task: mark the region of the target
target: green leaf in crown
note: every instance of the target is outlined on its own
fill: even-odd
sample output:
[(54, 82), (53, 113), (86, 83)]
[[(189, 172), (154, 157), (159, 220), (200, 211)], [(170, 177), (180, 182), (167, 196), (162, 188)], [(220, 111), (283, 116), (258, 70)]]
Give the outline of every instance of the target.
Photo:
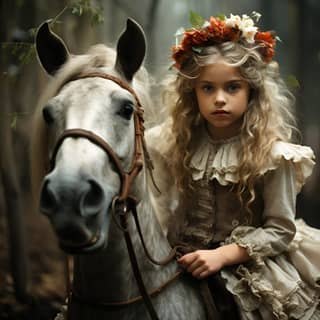
[(205, 22), (204, 18), (203, 18), (197, 13), (193, 11), (190, 11), (189, 18), (191, 26), (195, 28), (201, 28)]

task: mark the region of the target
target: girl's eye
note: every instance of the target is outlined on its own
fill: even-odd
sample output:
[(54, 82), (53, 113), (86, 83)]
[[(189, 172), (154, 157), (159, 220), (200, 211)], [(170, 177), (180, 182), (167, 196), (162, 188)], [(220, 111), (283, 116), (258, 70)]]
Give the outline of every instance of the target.
[(204, 84), (201, 88), (203, 92), (204, 92), (208, 93), (213, 91), (214, 87), (212, 85), (208, 84)]
[(241, 88), (241, 84), (239, 83), (232, 83), (227, 86), (227, 91), (231, 93), (233, 93), (240, 89)]

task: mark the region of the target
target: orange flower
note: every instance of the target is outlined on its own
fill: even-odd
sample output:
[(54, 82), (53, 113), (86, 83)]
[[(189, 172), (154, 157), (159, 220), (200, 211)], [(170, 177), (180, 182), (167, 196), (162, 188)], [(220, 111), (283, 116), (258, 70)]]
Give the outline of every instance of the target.
[(225, 25), (224, 22), (219, 19), (214, 17), (210, 17), (210, 24), (207, 28), (206, 30), (208, 33), (208, 37), (211, 41), (210, 42), (212, 43), (217, 42), (215, 43), (220, 43), (223, 36), (224, 30)]
[(274, 36), (272, 32), (268, 31), (269, 32), (257, 32), (255, 36), (255, 40), (260, 41), (266, 42), (271, 44), (273, 45), (275, 44), (275, 40)]
[(218, 34), (222, 34), (225, 27), (225, 23), (220, 18), (216, 18), (212, 16), (210, 18), (210, 26), (208, 27), (209, 31), (214, 31)]
[(173, 52), (172, 57), (176, 62), (174, 66), (179, 69), (180, 69), (182, 64), (183, 58), (185, 54), (185, 50), (184, 50), (180, 47), (173, 47), (172, 50)]
[[(175, 68), (176, 66), (179, 70), (183, 64), (190, 56), (194, 47), (202, 47), (219, 44), (223, 42), (231, 41), (235, 42), (242, 38), (243, 38), (242, 29), (236, 25), (232, 27), (227, 27), (224, 20), (211, 16), (207, 26), (205, 28), (193, 29), (185, 31), (184, 36), (180, 44), (180, 45), (172, 47), (172, 57), (175, 61)], [(263, 59), (267, 62), (271, 61), (275, 53), (274, 49), (276, 42), (276, 40), (273, 33), (269, 31), (267, 32), (263, 32), (257, 31), (254, 39), (256, 43), (261, 45), (259, 51)]]
[(193, 29), (189, 31), (187, 31), (184, 33), (184, 37), (181, 43), (182, 48), (185, 50), (190, 50), (194, 46), (200, 45), (206, 42), (207, 40), (208, 35), (206, 31), (202, 29), (198, 30), (199, 29)]
[(275, 53), (274, 48), (276, 44), (276, 40), (273, 32), (267, 31), (269, 32), (257, 32), (255, 36), (255, 40), (256, 42), (261, 44), (262, 46), (259, 51), (266, 61), (269, 62), (271, 61)]
[(233, 28), (225, 27), (224, 32), (224, 41), (235, 41), (239, 40), (240, 36), (240, 30)]

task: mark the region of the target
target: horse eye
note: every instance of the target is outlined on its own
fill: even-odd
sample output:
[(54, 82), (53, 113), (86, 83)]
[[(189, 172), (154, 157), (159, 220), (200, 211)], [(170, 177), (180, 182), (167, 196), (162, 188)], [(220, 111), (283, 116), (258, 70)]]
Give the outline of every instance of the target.
[(44, 120), (47, 123), (45, 124), (51, 125), (54, 121), (55, 120), (54, 117), (53, 112), (52, 108), (53, 109), (51, 105), (48, 105), (44, 107), (42, 111), (43, 116)]
[(119, 111), (118, 114), (122, 117), (128, 120), (130, 120), (134, 110), (134, 106), (132, 102), (130, 101), (125, 101), (121, 106)]

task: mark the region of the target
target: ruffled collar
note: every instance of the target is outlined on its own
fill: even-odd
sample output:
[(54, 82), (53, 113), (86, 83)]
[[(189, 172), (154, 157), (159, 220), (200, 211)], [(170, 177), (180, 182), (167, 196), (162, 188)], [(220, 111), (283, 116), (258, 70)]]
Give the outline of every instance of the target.
[(210, 172), (209, 179), (211, 180), (215, 178), (223, 185), (226, 185), (230, 182), (235, 184), (238, 180), (237, 172), (238, 162), (238, 156), (237, 156), (240, 145), (240, 136), (236, 136), (226, 139), (222, 139), (216, 140), (212, 139), (205, 128), (202, 128), (200, 133), (199, 144), (194, 153), (190, 161), (190, 167), (192, 171), (192, 176), (193, 180), (198, 180), (202, 179), (207, 171)]
[[(213, 140), (209, 135), (205, 128), (200, 131), (199, 139), (199, 143), (190, 161), (190, 165), (192, 175), (192, 179), (196, 181), (204, 178), (206, 173), (208, 174), (206, 178), (210, 180), (216, 179), (222, 185), (239, 182), (238, 167), (239, 169), (239, 159), (238, 155), (241, 147), (240, 136), (235, 136), (229, 139)], [(267, 171), (274, 170), (280, 166), (281, 161), (286, 161), (291, 162), (295, 169), (296, 187), (298, 193), (308, 177), (311, 175), (314, 165), (314, 153), (310, 147), (298, 145), (280, 141), (276, 141), (272, 147), (269, 160), (265, 167), (261, 169), (261, 174), (265, 174)]]

